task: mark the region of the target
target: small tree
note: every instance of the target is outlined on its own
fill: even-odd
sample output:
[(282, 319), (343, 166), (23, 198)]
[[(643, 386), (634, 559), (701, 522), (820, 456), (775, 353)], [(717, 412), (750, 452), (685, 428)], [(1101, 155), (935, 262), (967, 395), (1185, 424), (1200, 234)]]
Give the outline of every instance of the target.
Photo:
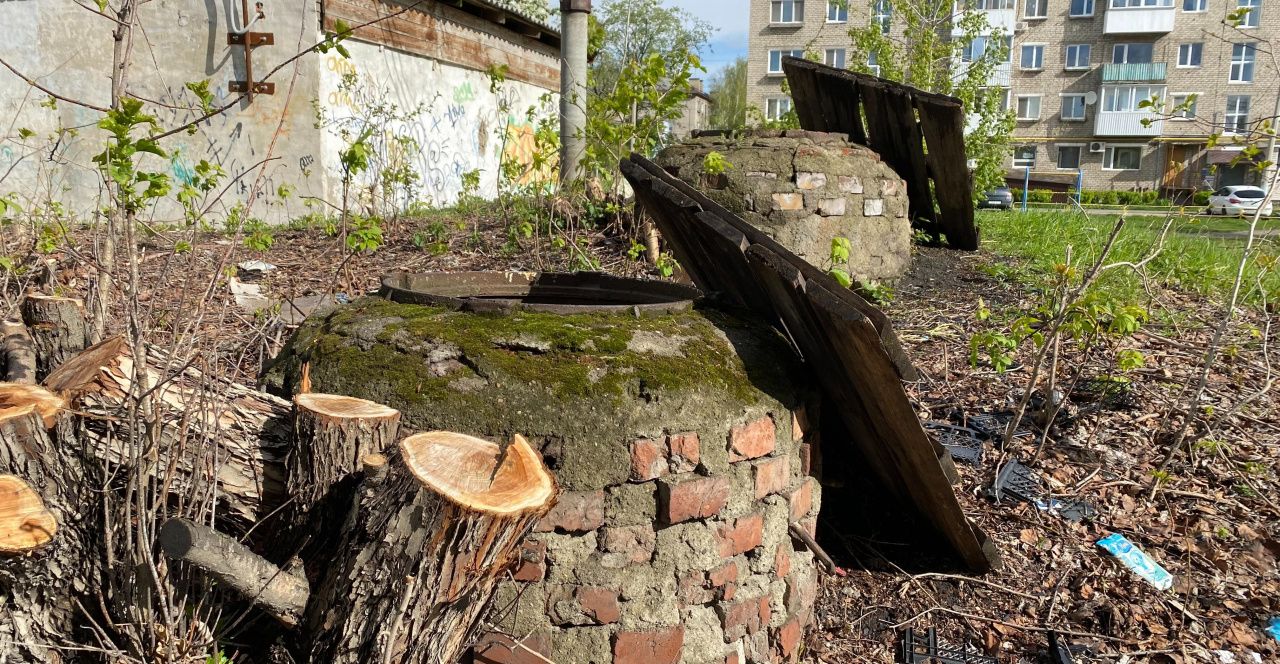
[(713, 128), (732, 129), (744, 127), (747, 121), (747, 102), (746, 98), (747, 86), (747, 61), (745, 57), (740, 57), (713, 76), (709, 89), (712, 104), (710, 123)]
[(975, 164), (975, 192), (980, 192), (1004, 182), (1004, 168), (1015, 123), (1014, 114), (1005, 107), (1003, 94), (989, 94), (997, 67), (1009, 61), (1009, 47), (1004, 36), (992, 34), (992, 28), (981, 11), (955, 11), (953, 0), (893, 0), (891, 21), (901, 22), (902, 33), (887, 29), (890, 25), (874, 20), (867, 25), (849, 30), (854, 45), (851, 53), (852, 69), (875, 74), (869, 61), (877, 63), (879, 76), (928, 91), (955, 96), (960, 99), (970, 116), (967, 146), (968, 156)]

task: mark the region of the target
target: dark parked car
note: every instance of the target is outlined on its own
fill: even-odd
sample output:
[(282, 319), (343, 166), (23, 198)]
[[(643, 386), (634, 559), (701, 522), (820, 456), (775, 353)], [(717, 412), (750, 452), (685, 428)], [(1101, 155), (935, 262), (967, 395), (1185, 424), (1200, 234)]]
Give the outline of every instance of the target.
[(1001, 187), (986, 192), (983, 197), (979, 200), (978, 205), (979, 209), (996, 209), (1011, 210), (1014, 203), (1013, 191), (1007, 187)]

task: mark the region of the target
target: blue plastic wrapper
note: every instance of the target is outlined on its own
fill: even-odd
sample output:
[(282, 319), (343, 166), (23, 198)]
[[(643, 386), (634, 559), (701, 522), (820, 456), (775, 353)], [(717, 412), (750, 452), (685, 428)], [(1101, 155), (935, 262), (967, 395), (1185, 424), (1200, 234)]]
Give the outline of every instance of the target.
[(1099, 540), (1096, 544), (1118, 559), (1133, 572), (1160, 590), (1169, 590), (1173, 584), (1173, 576), (1166, 570), (1122, 535), (1114, 534)]
[(1270, 635), (1280, 643), (1280, 617), (1276, 617), (1271, 619), (1270, 623), (1266, 631)]

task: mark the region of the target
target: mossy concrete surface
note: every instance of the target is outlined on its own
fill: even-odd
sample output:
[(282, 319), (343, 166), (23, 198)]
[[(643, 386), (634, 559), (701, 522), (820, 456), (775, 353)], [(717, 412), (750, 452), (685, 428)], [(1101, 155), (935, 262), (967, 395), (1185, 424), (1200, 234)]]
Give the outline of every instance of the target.
[[(629, 441), (686, 430), (702, 432), (706, 440), (723, 439), (732, 424), (769, 413), (786, 413), (799, 403), (801, 388), (794, 354), (771, 328), (715, 310), (701, 308), (649, 318), (612, 314), (569, 315), (533, 312), (480, 314), (366, 298), (324, 316), (306, 321), (263, 377), (268, 388), (289, 397), (299, 383), (303, 364), (309, 364), (312, 390), (367, 398), (401, 410), (406, 426), (420, 430), (446, 429), (503, 440), (518, 432), (539, 445), (563, 488), (570, 490), (598, 489), (625, 483), (630, 468)], [(704, 445), (701, 463), (708, 473), (728, 472), (727, 451), (723, 445)], [(789, 417), (777, 417), (780, 427), (790, 427)]]

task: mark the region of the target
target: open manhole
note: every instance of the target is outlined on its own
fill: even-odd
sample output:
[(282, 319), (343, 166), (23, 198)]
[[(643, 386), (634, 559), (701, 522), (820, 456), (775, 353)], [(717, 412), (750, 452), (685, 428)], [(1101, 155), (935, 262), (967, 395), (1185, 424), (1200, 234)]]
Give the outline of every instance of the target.
[(598, 273), (472, 272), (419, 274), (397, 273), (384, 276), (380, 296), (397, 303), (440, 306), (455, 310), (490, 312), (535, 311), (566, 314), (601, 312), (648, 314), (666, 314), (688, 310), (701, 294), (697, 289), (673, 283), (622, 278)]

